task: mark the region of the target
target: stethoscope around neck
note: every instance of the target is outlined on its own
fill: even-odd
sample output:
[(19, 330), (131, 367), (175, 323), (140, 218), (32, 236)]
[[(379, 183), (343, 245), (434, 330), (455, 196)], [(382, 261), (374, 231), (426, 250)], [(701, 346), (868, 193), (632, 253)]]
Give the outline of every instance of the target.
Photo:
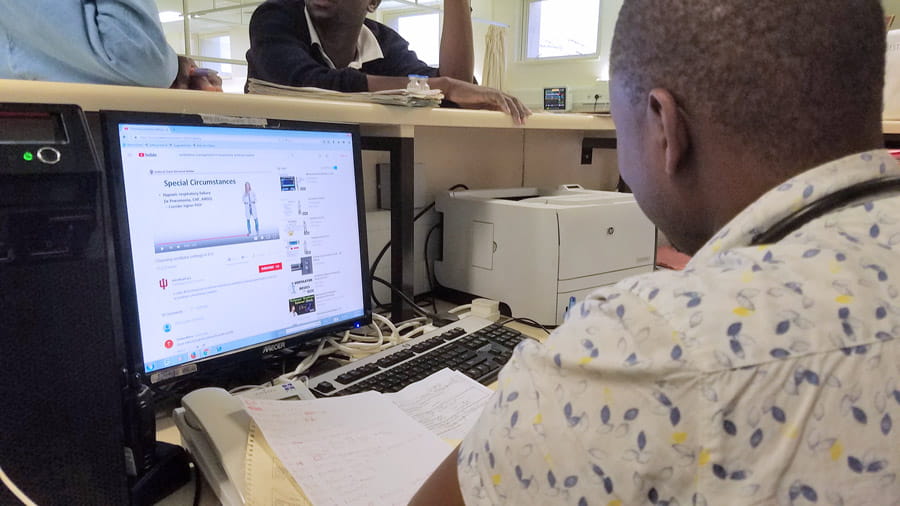
[(874, 197), (884, 198), (896, 193), (900, 193), (900, 176), (891, 176), (858, 183), (834, 192), (822, 198), (812, 202), (782, 219), (765, 231), (755, 236), (750, 244), (752, 246), (775, 243), (812, 221), (831, 212), (856, 204), (864, 203)]

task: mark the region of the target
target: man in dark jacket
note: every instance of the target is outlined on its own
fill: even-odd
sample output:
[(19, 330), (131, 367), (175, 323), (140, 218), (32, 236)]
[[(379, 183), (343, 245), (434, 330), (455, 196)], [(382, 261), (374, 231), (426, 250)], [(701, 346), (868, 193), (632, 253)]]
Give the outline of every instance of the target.
[(380, 0), (266, 0), (253, 14), (250, 25), (251, 48), (247, 53), (248, 77), (293, 86), (311, 86), (348, 92), (371, 91), (405, 88), (410, 74), (428, 75), (430, 88), (442, 90), (446, 98), (462, 107), (499, 110), (509, 113), (519, 124), (531, 113), (518, 99), (494, 89), (473, 84), (474, 58), (469, 0), (445, 0), (443, 33), (440, 49), (440, 67), (436, 69), (419, 60), (403, 38), (388, 27), (365, 17), (380, 5)]

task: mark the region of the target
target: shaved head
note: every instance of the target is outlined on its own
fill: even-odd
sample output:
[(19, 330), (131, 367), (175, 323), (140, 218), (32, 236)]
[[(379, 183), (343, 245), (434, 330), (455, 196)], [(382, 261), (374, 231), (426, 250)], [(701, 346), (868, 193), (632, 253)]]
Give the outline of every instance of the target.
[(885, 37), (883, 15), (879, 0), (739, 0), (625, 0), (618, 20), (611, 53), (611, 72), (635, 103), (644, 99), (652, 88), (663, 88), (671, 92), (688, 118), (714, 125), (772, 165), (789, 154), (795, 159), (799, 149), (809, 158), (799, 165), (810, 167), (855, 150), (854, 131), (871, 138), (872, 128), (880, 128), (884, 74)]

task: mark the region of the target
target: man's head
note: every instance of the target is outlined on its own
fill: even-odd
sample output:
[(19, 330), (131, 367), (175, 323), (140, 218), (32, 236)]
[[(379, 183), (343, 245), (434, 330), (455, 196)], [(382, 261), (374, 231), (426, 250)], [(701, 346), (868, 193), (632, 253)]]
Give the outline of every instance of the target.
[(374, 12), (380, 4), (382, 0), (306, 0), (306, 6), (311, 18), (317, 27), (344, 26), (350, 26), (361, 27), (366, 14)]
[(882, 11), (878, 0), (819, 0), (811, 3), (792, 0), (625, 0), (616, 28), (611, 55), (611, 101), (618, 134), (620, 171), (644, 210), (681, 250), (692, 253), (733, 216), (771, 187), (800, 172), (839, 157), (880, 145), (885, 40)]

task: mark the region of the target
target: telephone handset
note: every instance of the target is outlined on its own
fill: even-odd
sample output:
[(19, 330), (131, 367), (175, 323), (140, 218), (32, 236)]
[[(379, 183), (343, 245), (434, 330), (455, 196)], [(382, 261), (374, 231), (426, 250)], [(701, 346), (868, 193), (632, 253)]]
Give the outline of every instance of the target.
[(244, 504), (244, 461), (250, 422), (250, 418), (239, 399), (220, 388), (202, 388), (185, 395), (182, 400), (182, 407), (174, 410), (173, 417), (182, 437), (183, 445), (194, 457), (208, 482), (224, 506), (238, 506)]
[[(182, 407), (174, 409), (173, 419), (181, 434), (183, 446), (193, 455), (205, 478), (224, 506), (239, 506), (245, 504), (245, 468), (244, 463), (251, 420), (239, 398), (220, 388), (209, 387), (193, 391), (182, 397)], [(304, 384), (288, 382), (244, 393), (247, 397), (278, 400), (283, 399), (313, 399), (313, 395)]]

